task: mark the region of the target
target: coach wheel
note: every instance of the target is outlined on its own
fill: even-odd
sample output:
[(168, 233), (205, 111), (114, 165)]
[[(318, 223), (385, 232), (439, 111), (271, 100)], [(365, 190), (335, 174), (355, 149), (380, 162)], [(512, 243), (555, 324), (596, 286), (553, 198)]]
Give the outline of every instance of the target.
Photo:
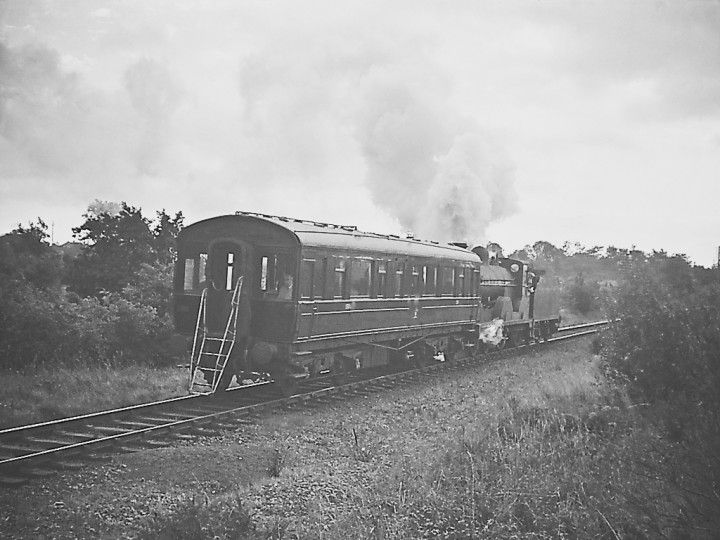
[(413, 349), (412, 348), (413, 360), (414, 366), (421, 369), (430, 365), (434, 363), (433, 360), (433, 350), (429, 346), (424, 344), (420, 344), (420, 345)]
[(288, 374), (283, 373), (274, 378), (274, 385), (282, 397), (287, 398), (292, 396), (296, 394), (298, 389), (298, 382), (296, 378)]
[(444, 351), (443, 352), (445, 361), (451, 361), (461, 356), (464, 350), (463, 343), (459, 340), (454, 338), (450, 338)]
[(338, 387), (347, 383), (352, 369), (351, 365), (352, 359), (339, 355), (334, 358), (332, 370), (333, 370), (332, 377), (333, 383)]

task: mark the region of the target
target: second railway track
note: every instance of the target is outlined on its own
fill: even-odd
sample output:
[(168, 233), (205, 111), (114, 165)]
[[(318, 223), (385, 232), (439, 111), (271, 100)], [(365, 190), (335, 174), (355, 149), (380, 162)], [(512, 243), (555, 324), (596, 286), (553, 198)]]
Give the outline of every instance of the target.
[[(278, 407), (287, 407), (339, 398), (348, 394), (380, 391), (433, 373), (470, 366), (483, 361), (486, 356), (469, 356), (458, 360), (438, 363), (422, 368), (391, 372), (369, 370), (350, 375), (343, 384), (337, 384), (330, 379), (313, 381), (300, 386), (296, 395), (281, 399), (270, 383), (232, 389), (220, 397), (187, 396), (35, 424), (0, 430), (0, 485), (11, 487), (20, 486), (32, 478), (46, 476), (58, 470), (80, 468), (87, 462), (107, 458), (113, 454), (147, 448), (169, 446), (175, 441), (219, 434), (223, 430), (235, 428), (253, 422), (260, 411)], [(560, 335), (547, 341), (554, 342), (592, 334), (607, 321), (561, 328)], [(510, 349), (497, 354), (509, 354), (517, 349)]]

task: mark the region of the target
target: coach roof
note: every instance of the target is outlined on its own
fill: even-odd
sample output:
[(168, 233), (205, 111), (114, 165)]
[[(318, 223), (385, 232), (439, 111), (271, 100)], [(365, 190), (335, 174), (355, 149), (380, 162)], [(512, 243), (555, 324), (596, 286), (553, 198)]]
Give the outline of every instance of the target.
[(418, 257), (435, 258), (446, 258), (474, 263), (480, 262), (478, 257), (470, 251), (453, 245), (396, 236), (359, 231), (356, 226), (339, 225), (250, 212), (236, 212), (236, 214), (210, 218), (189, 226), (189, 228), (219, 220), (233, 222), (237, 225), (246, 220), (268, 223), (291, 232), (302, 246), (332, 249), (338, 249), (359, 252), (395, 254), (405, 254)]

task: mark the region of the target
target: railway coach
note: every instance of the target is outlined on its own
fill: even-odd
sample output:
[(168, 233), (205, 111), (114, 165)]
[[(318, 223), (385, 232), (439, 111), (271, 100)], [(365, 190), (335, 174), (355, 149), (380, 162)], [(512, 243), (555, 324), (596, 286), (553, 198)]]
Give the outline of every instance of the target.
[(235, 374), (238, 381), (263, 379), (273, 381), (284, 395), (292, 392), (298, 379), (331, 376), (341, 380), (354, 370), (395, 363), (422, 365), (457, 355), (470, 354), (489, 341), (498, 346), (550, 335), (560, 322), (551, 309), (539, 319), (540, 305), (534, 300), (538, 276), (524, 262), (508, 259), (491, 260), (483, 248), (471, 251), (461, 246), (362, 232), (353, 227), (244, 212), (202, 220), (183, 229), (177, 239), (178, 252), (174, 284), (174, 310), (176, 329), (192, 340), (191, 367), (191, 391), (204, 384), (207, 393), (225, 389)]

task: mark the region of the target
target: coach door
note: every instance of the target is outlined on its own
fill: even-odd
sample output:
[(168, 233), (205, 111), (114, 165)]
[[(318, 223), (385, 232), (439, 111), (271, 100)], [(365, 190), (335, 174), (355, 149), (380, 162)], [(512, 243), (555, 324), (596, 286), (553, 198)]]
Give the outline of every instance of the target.
[[(249, 304), (249, 295), (252, 282), (251, 248), (247, 243), (231, 240), (221, 240), (213, 242), (210, 246), (208, 261), (208, 275), (209, 279), (206, 318), (208, 331), (212, 333), (224, 333), (230, 315), (233, 292), (239, 278), (243, 276), (243, 307)], [(241, 335), (249, 329), (249, 309), (241, 309), (238, 320), (238, 333)]]

